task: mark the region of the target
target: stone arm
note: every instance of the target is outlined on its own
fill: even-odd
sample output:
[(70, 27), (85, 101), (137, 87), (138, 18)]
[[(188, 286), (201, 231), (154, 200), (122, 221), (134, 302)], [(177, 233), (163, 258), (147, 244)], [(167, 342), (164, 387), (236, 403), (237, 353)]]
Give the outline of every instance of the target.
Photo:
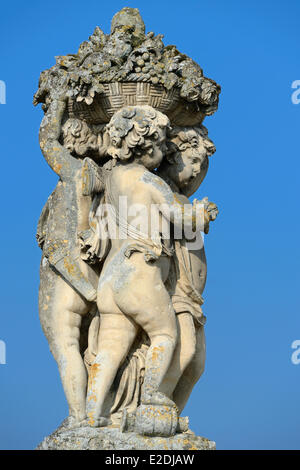
[(63, 179), (71, 176), (72, 172), (80, 166), (80, 162), (70, 154), (68, 150), (59, 143), (59, 139), (61, 132), (61, 127), (62, 120), (66, 106), (66, 101), (61, 99), (56, 99), (50, 104), (49, 108), (40, 125), (39, 137), (40, 147), (45, 158), (50, 167)]
[[(149, 172), (142, 178), (147, 185), (147, 190), (150, 190), (155, 204), (159, 205), (159, 209), (165, 218), (171, 222), (174, 226), (190, 228), (190, 229), (195, 230), (197, 222), (204, 220), (204, 207), (200, 205), (183, 204), (172, 191), (169, 185), (160, 177)], [(203, 222), (199, 228), (203, 231)]]

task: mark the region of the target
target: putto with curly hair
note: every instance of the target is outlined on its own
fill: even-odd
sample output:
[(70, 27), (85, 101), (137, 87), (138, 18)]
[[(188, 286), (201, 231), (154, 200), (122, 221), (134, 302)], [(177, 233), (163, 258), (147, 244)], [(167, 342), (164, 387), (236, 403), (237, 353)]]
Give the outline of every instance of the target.
[[(140, 157), (144, 155), (152, 156), (153, 152), (153, 142), (159, 140), (159, 129), (166, 130), (170, 127), (169, 119), (163, 114), (150, 106), (129, 106), (116, 113), (106, 127), (108, 133), (110, 138), (110, 144), (107, 153), (114, 158), (121, 160), (128, 160), (133, 156)], [(161, 146), (165, 146), (164, 141)]]
[(159, 174), (168, 181), (170, 180), (188, 197), (192, 195), (198, 188), (207, 174), (209, 163), (209, 158), (216, 150), (214, 144), (208, 137), (207, 128), (201, 125), (196, 127), (175, 127), (169, 132), (168, 139), (168, 150), (164, 159), (159, 168)]

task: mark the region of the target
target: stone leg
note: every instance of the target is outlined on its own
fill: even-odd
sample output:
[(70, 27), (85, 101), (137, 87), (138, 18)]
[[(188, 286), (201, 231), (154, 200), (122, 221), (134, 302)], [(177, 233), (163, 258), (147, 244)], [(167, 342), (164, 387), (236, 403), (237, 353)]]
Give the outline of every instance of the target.
[[(141, 396), (141, 403), (136, 412), (135, 430), (138, 434), (152, 436), (168, 436), (175, 435), (178, 422), (178, 416), (176, 407), (173, 401), (163, 393), (159, 391), (160, 386), (169, 368), (177, 341), (177, 329), (175, 313), (169, 296), (161, 280), (160, 283), (156, 282), (147, 282), (147, 291), (144, 289), (142, 301), (140, 303), (138, 313), (135, 317), (135, 321), (145, 330), (150, 339), (150, 346), (147, 352), (145, 363), (145, 373)], [(142, 280), (136, 279), (131, 292), (138, 299), (138, 294), (142, 292)]]
[(193, 319), (190, 313), (182, 313), (177, 316), (178, 336), (178, 341), (174, 353), (171, 364), (160, 387), (160, 391), (167, 395), (168, 397), (172, 398), (173, 394), (178, 382), (185, 370), (192, 360), (196, 351), (196, 333)]
[(178, 407), (181, 414), (195, 385), (198, 381), (203, 373), (205, 368), (206, 352), (206, 347), (204, 326), (200, 326), (196, 328), (196, 351), (195, 355), (192, 360), (186, 368), (183, 373), (174, 391), (173, 395), (173, 399)]
[(43, 258), (40, 273), (39, 310), (41, 324), (46, 337), (49, 343), (50, 349), (58, 365), (63, 386), (69, 407), (70, 416), (74, 418), (76, 422), (80, 422), (86, 418), (86, 404), (87, 372), (83, 360), (80, 354), (79, 345), (80, 330), (82, 315), (87, 314), (91, 308), (91, 304), (86, 301), (56, 273), (50, 268), (47, 261)]
[(138, 328), (135, 323), (124, 315), (116, 314), (109, 314), (105, 313), (100, 316), (100, 326), (98, 340), (98, 348), (97, 355), (90, 369), (87, 398), (87, 415), (89, 419), (89, 424), (96, 427), (107, 424), (107, 420), (102, 415), (104, 402), (119, 368), (122, 364), (128, 353), (136, 336)]
[(143, 254), (137, 253), (132, 256), (129, 261), (135, 268), (128, 277), (124, 293), (121, 289), (115, 297), (116, 302), (121, 311), (125, 313), (139, 325), (148, 334), (151, 343), (146, 356), (145, 374), (141, 400), (142, 403), (173, 405), (173, 402), (164, 395), (159, 392), (159, 388), (169, 367), (173, 355), (177, 340), (177, 327), (175, 314), (170, 297), (163, 283), (162, 278), (163, 264), (166, 260), (159, 260), (154, 263), (145, 263)]

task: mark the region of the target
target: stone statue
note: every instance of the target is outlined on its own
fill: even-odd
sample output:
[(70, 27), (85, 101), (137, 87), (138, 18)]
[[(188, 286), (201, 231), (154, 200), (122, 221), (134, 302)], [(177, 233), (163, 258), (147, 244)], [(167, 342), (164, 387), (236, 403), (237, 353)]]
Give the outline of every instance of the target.
[[(175, 249), (173, 268), (169, 274), (169, 290), (178, 322), (177, 328), (178, 332), (178, 342), (168, 371), (160, 388), (166, 395), (172, 397), (181, 413), (193, 388), (203, 373), (205, 362), (205, 342), (204, 325), (206, 320), (201, 308), (203, 301), (202, 295), (206, 280), (206, 260), (203, 242), (198, 249), (193, 245), (189, 251), (187, 240), (183, 238), (174, 241)], [(159, 170), (161, 177), (168, 182), (176, 195), (185, 205), (191, 204), (187, 197), (191, 195), (198, 189), (208, 170), (208, 157), (215, 152), (215, 148), (211, 140), (207, 136), (207, 131), (205, 126), (190, 128), (174, 128), (171, 142), (176, 145), (174, 153), (166, 157)], [(204, 232), (207, 233), (209, 229), (209, 222), (216, 219), (218, 211), (216, 206), (205, 198), (199, 202), (205, 206)]]
[[(42, 103), (45, 114), (40, 127), (40, 146), (46, 160), (59, 177), (58, 183), (42, 211), (38, 225), (37, 240), (43, 251), (41, 262), (39, 308), (42, 327), (58, 365), (69, 408), (69, 416), (53, 436), (46, 439), (39, 448), (59, 448), (57, 439), (67, 433), (84, 448), (82, 438), (87, 435), (97, 441), (96, 448), (103, 448), (103, 433), (114, 433), (115, 448), (126, 448), (121, 436), (126, 433), (134, 436), (132, 448), (147, 448), (143, 436), (165, 439), (179, 439), (176, 448), (185, 448), (181, 436), (190, 433), (187, 419), (180, 416), (194, 386), (205, 368), (205, 317), (202, 311), (203, 295), (206, 279), (206, 261), (203, 239), (218, 212), (217, 206), (206, 198), (191, 203), (189, 199), (200, 186), (208, 171), (208, 159), (216, 150), (202, 122), (217, 109), (220, 86), (204, 76), (201, 68), (173, 46), (164, 46), (161, 35), (145, 34), (145, 27), (137, 9), (125, 8), (114, 16), (110, 35), (106, 35), (97, 27), (89, 40), (81, 44), (77, 54), (56, 57), (56, 66), (42, 73), (33, 104)], [(188, 444), (206, 448), (196, 436)]]

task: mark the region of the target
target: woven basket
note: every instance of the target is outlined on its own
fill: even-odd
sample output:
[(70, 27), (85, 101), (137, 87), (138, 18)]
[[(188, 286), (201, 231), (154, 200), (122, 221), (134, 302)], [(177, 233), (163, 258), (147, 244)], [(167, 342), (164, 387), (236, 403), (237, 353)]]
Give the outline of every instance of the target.
[(76, 117), (93, 124), (99, 124), (109, 122), (114, 113), (125, 106), (148, 105), (160, 111), (168, 116), (172, 124), (184, 126), (185, 125), (194, 125), (202, 122), (204, 115), (196, 108), (195, 104), (185, 102), (181, 99), (177, 87), (170, 90), (165, 89), (162, 85), (154, 85), (150, 83), (142, 82), (117, 82), (109, 84), (104, 84), (104, 93), (95, 96), (92, 104), (88, 105), (84, 102), (78, 102), (71, 98), (69, 102), (69, 113), (70, 117)]

